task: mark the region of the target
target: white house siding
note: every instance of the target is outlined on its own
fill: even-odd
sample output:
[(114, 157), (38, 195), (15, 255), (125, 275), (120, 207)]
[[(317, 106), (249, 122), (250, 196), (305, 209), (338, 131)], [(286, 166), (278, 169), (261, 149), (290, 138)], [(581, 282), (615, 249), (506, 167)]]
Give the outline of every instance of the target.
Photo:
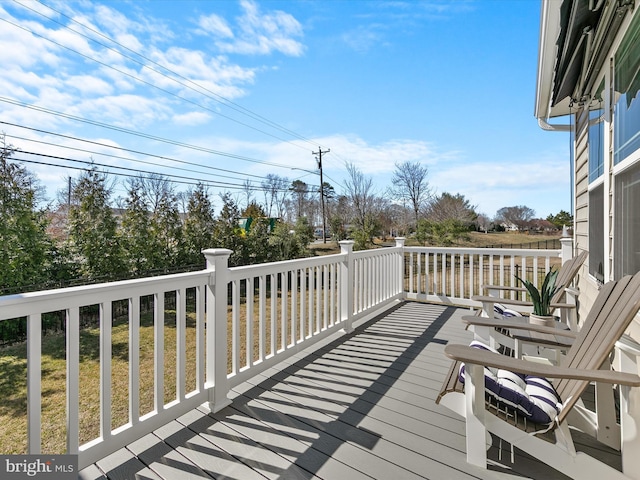
[[(574, 237), (577, 255), (582, 250), (589, 250), (589, 206), (588, 183), (588, 113), (585, 108), (575, 113), (574, 119), (576, 127), (575, 144), (575, 164), (574, 187), (575, 197), (574, 202)], [(589, 309), (596, 297), (598, 292), (597, 284), (589, 275), (589, 259), (588, 257), (577, 278), (580, 291), (578, 313), (580, 319), (585, 318)]]

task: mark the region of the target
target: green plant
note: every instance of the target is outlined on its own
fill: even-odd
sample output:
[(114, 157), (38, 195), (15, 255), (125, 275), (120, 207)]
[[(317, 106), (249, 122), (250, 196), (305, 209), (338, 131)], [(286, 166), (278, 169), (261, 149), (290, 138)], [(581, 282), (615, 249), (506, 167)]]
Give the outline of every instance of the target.
[(539, 290), (533, 283), (528, 280), (524, 280), (516, 275), (515, 278), (522, 283), (527, 290), (531, 298), (533, 305), (533, 313), (536, 315), (545, 316), (549, 316), (552, 314), (551, 303), (551, 299), (558, 289), (555, 285), (558, 270), (551, 269), (545, 276), (542, 286)]

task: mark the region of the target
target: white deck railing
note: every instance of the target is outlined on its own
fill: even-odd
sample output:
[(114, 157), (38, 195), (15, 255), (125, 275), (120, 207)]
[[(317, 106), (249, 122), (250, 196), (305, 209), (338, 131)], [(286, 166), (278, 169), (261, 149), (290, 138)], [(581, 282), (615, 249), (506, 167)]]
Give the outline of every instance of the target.
[(406, 298), (468, 306), (479, 306), (471, 298), (475, 295), (483, 294), (481, 286), (487, 284), (506, 286), (519, 286), (515, 277), (527, 278), (537, 285), (539, 278), (543, 278), (552, 265), (558, 265), (561, 260), (561, 250), (502, 249), (485, 249), (405, 247), (406, 265)]
[[(404, 298), (417, 299), (472, 306), (471, 296), (491, 277), (500, 284), (510, 281), (517, 266), (521, 269), (533, 268), (535, 277), (539, 266), (547, 267), (561, 252), (557, 250), (501, 250), (404, 247), (404, 239), (398, 239), (396, 247), (352, 252), (353, 242), (341, 242), (341, 254), (265, 264), (230, 268), (227, 264), (231, 250), (215, 249), (205, 251), (208, 269), (196, 272), (0, 297), (0, 321), (20, 317), (28, 318), (27, 413), (28, 453), (41, 453), (42, 314), (62, 310), (66, 317), (66, 453), (79, 453), (79, 467), (83, 467), (148, 433), (207, 400), (215, 412), (230, 403), (227, 397), (229, 389), (339, 329), (352, 331), (352, 322), (387, 307), (393, 301)], [(99, 434), (80, 445), (80, 361), (81, 313), (89, 305), (99, 311)], [(126, 303), (128, 319), (128, 420), (116, 426), (112, 414), (112, 398), (117, 392), (112, 392), (112, 327), (114, 302)], [(141, 415), (141, 298), (152, 298), (153, 332), (153, 367), (146, 374), (153, 377), (153, 405), (152, 410)], [(168, 293), (175, 302), (175, 365), (175, 375), (166, 375), (165, 297)], [(167, 402), (167, 389), (176, 394)], [(187, 342), (188, 327), (192, 339)]]

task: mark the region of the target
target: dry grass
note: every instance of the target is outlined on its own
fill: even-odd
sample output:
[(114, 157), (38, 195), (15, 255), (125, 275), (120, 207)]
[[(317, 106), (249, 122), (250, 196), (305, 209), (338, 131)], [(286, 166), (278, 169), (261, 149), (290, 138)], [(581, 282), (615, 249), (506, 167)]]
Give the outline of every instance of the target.
[[(537, 234), (531, 234), (519, 232), (493, 232), (489, 233), (473, 232), (469, 232), (469, 239), (457, 242), (453, 247), (468, 247), (472, 248), (492, 246), (503, 246), (503, 248), (508, 248), (530, 243), (550, 241), (560, 238), (560, 233), (555, 233), (551, 235)], [(340, 253), (340, 248), (337, 242), (327, 240), (326, 243), (318, 242), (311, 244), (310, 249), (317, 255), (324, 255)], [(393, 239), (376, 239), (374, 241), (375, 246), (390, 245), (395, 244)], [(405, 241), (407, 246), (422, 246), (413, 238), (409, 238)], [(543, 245), (539, 248), (546, 248)]]
[[(24, 454), (27, 448), (26, 343), (0, 349), (0, 421), (4, 427), (0, 430), (0, 451), (4, 454)], [(66, 351), (64, 334), (46, 335), (42, 342), (42, 452), (47, 453), (64, 453), (66, 441)], [(82, 329), (80, 335), (80, 443), (99, 437), (99, 418), (100, 412), (99, 389), (100, 374), (99, 353), (99, 327)], [(114, 321), (112, 329), (112, 373), (111, 378), (112, 400), (112, 428), (126, 424), (129, 417), (128, 405), (129, 389), (129, 333), (126, 318)], [(154, 332), (152, 315), (146, 315), (141, 319), (140, 340), (140, 416), (153, 410)], [(165, 315), (164, 336), (165, 404), (176, 398), (175, 384), (176, 344), (175, 311), (167, 311)], [(195, 322), (192, 314), (188, 314), (186, 335), (187, 349), (187, 392), (195, 389)]]
[[(0, 453), (5, 454), (21, 454), (27, 452), (26, 343), (0, 349), (0, 421), (3, 427), (0, 431)], [(64, 453), (66, 448), (66, 350), (64, 333), (42, 337), (42, 453)], [(80, 333), (80, 444), (99, 437), (100, 419), (100, 331), (97, 326), (82, 329)], [(127, 424), (129, 417), (129, 339), (128, 316), (113, 320), (112, 328), (111, 397), (112, 429)], [(140, 401), (139, 416), (154, 411), (154, 317), (149, 313), (141, 316), (140, 335)], [(276, 353), (284, 345), (294, 343), (291, 321), (284, 333), (280, 321), (283, 303), (279, 291), (272, 300), (270, 294), (265, 298), (267, 317), (265, 323), (264, 356)], [(176, 400), (176, 310), (165, 310), (164, 327), (164, 404)], [(186, 393), (196, 389), (196, 326), (194, 305), (187, 305), (186, 354)], [(239, 302), (238, 319), (238, 370), (249, 363), (247, 352), (247, 312), (246, 295)], [(260, 333), (258, 296), (254, 294), (253, 309), (254, 323), (252, 329), (251, 362), (260, 359)], [(276, 301), (275, 352), (271, 347), (271, 301)], [(232, 311), (230, 306), (227, 312), (229, 335), (229, 352), (233, 350), (232, 323)], [(304, 318), (306, 335), (314, 326), (315, 319)], [(292, 295), (290, 290), (286, 298), (287, 315), (290, 319)], [(296, 326), (297, 339), (300, 339), (301, 319)], [(232, 359), (230, 354), (226, 371), (232, 372)], [(298, 302), (295, 308), (298, 316), (303, 313)]]

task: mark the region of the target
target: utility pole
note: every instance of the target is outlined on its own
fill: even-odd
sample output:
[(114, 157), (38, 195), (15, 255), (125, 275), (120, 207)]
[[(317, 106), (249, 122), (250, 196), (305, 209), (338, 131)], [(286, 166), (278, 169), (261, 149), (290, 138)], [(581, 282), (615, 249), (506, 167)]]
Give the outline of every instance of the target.
[(318, 155), (316, 157), (320, 174), (320, 194), (322, 214), (322, 233), (323, 243), (326, 243), (326, 238), (325, 234), (326, 230), (325, 219), (325, 209), (323, 177), (322, 162), (322, 157), (323, 153), (329, 153), (330, 149), (323, 151), (320, 146), (317, 152), (312, 152), (313, 155)]

